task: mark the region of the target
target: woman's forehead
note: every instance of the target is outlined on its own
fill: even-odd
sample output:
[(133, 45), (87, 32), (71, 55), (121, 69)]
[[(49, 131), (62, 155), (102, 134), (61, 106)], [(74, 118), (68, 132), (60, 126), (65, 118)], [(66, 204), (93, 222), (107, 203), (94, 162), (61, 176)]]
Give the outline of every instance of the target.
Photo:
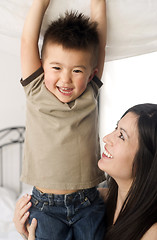
[(128, 136), (129, 136), (136, 132), (138, 133), (137, 123), (138, 121), (138, 115), (136, 115), (136, 114), (132, 112), (128, 112), (125, 116), (118, 121), (118, 125), (120, 129), (121, 128), (125, 131), (127, 132)]

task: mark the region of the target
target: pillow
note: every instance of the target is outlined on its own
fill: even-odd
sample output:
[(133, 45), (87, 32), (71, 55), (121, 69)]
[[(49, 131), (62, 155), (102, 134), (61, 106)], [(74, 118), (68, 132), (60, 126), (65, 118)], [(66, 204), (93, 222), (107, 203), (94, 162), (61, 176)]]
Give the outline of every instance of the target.
[(16, 193), (11, 190), (10, 190), (6, 188), (0, 187), (0, 211), (1, 209), (0, 218), (0, 237), (3, 234), (13, 230), (15, 230), (15, 228), (12, 220), (13, 220), (14, 211), (16, 199)]
[(6, 188), (0, 187), (0, 210), (1, 208), (0, 221), (3, 221), (8, 222), (12, 221), (13, 215), (14, 210), (16, 201), (16, 193), (11, 190), (10, 190)]

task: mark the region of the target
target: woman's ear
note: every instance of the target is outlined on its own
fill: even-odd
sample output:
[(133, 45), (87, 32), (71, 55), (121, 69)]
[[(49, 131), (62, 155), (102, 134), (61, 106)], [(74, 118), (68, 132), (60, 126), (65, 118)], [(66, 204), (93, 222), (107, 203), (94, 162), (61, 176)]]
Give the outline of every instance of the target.
[(90, 76), (89, 77), (88, 82), (90, 82), (96, 74), (98, 72), (98, 68), (95, 68), (92, 72)]

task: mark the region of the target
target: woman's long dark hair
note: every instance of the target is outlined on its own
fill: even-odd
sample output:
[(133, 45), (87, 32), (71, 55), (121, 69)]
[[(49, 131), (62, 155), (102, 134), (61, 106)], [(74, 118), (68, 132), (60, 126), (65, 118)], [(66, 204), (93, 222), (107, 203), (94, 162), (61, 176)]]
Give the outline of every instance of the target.
[(119, 215), (115, 223), (113, 225), (113, 219), (116, 207), (118, 188), (117, 184), (113, 178), (109, 177), (108, 181), (109, 183), (109, 193), (107, 203), (107, 218), (108, 230), (106, 235), (105, 240), (140, 240), (146, 232), (153, 224), (157, 222), (157, 104), (152, 104), (149, 103), (145, 104), (141, 104), (134, 106), (126, 111), (122, 118), (129, 112), (132, 112), (138, 115), (138, 121), (139, 149), (134, 159), (133, 167), (132, 171), (133, 177), (133, 182)]

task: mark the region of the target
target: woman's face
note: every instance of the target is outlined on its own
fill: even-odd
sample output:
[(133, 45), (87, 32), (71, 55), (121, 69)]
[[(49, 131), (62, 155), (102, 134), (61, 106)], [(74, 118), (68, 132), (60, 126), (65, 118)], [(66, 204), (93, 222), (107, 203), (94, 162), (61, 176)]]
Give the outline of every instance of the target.
[(103, 138), (104, 144), (105, 142), (104, 151), (102, 155), (102, 158), (99, 160), (98, 165), (100, 169), (106, 172), (117, 181), (125, 181), (129, 183), (133, 182), (132, 181), (132, 167), (134, 158), (136, 153), (138, 149), (138, 134), (137, 123), (138, 117), (135, 113), (129, 112), (119, 121), (115, 130), (111, 133)]

